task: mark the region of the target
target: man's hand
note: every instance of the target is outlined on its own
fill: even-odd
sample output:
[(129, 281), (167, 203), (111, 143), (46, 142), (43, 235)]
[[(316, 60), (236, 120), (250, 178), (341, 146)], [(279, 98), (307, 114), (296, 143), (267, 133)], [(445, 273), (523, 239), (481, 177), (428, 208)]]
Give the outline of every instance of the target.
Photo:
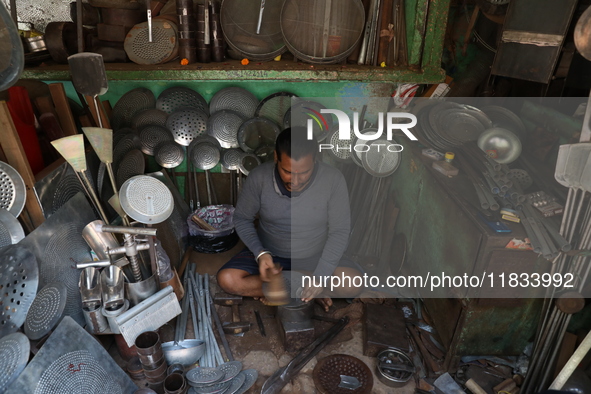
[(307, 302), (308, 302), (319, 296), (323, 289), (322, 287), (313, 287), (307, 286), (303, 289), (302, 294), (302, 301)]
[(281, 269), (275, 266), (273, 259), (271, 254), (263, 254), (258, 260), (259, 269), (260, 273), (260, 277), (263, 282), (269, 282), (272, 275), (276, 275), (280, 273)]

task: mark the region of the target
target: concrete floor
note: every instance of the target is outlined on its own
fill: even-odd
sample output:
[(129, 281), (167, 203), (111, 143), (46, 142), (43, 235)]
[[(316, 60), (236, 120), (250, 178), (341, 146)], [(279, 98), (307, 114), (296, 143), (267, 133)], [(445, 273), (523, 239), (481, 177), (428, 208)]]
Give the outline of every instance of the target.
[[(264, 305), (260, 302), (250, 298), (245, 298), (240, 308), (241, 320), (248, 320), (251, 324), (251, 329), (241, 337), (226, 335), (235, 359), (244, 362), (244, 368), (255, 368), (259, 373), (259, 378), (255, 385), (247, 393), (259, 393), (266, 379), (279, 368), (286, 365), (297, 353), (287, 354), (283, 347), (274, 315), (276, 308)], [(376, 359), (363, 356), (362, 323), (358, 322), (344, 330), (311, 361), (306, 365), (295, 379), (283, 389), (282, 393), (316, 393), (312, 375), (316, 361), (332, 354), (347, 354), (358, 358), (366, 364), (373, 373), (373, 388), (372, 393), (392, 393), (409, 394), (414, 392), (414, 382), (409, 382), (404, 388), (392, 388), (381, 383), (375, 375)], [(197, 273), (215, 275), (220, 267), (244, 247), (240, 241), (232, 250), (217, 254), (204, 254), (193, 251), (189, 262), (197, 264)], [(263, 321), (267, 337), (262, 337), (256, 322), (255, 310), (259, 311)], [(217, 306), (222, 321), (231, 321), (231, 315), (230, 308)], [(315, 333), (323, 332), (331, 327), (331, 323), (315, 321)], [(330, 312), (348, 305), (345, 300), (336, 300)], [(322, 309), (317, 304), (315, 314), (323, 314)]]

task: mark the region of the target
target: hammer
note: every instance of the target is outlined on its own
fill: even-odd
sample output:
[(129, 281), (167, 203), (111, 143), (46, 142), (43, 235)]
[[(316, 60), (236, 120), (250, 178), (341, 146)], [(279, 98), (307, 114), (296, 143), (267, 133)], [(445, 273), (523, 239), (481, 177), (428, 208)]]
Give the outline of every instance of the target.
[(249, 331), (250, 327), (250, 323), (246, 322), (240, 321), (240, 317), (238, 305), (242, 303), (242, 298), (241, 296), (226, 294), (228, 293), (216, 293), (214, 300), (215, 303), (222, 306), (231, 306), (232, 310), (232, 323), (224, 323), (222, 326), (224, 333), (228, 334), (237, 335)]

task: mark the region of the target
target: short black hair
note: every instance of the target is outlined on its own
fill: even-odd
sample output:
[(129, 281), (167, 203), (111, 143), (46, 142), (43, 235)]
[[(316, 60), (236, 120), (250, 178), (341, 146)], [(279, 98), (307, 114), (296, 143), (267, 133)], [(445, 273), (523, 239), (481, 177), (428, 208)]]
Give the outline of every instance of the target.
[(293, 159), (298, 160), (311, 154), (314, 160), (318, 151), (318, 143), (314, 135), (310, 141), (307, 137), (307, 129), (303, 127), (290, 127), (282, 131), (276, 139), (275, 150), (279, 161), (281, 158), (281, 152)]

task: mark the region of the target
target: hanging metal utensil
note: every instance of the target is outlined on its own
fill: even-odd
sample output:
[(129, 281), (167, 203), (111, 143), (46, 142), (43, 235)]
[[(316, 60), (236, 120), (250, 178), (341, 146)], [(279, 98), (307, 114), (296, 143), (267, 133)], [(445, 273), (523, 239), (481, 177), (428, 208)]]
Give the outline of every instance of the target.
[(113, 108), (111, 118), (111, 126), (116, 133), (119, 129), (132, 126), (132, 121), (135, 115), (142, 111), (155, 108), (156, 99), (152, 91), (146, 88), (140, 87), (129, 91), (119, 98)]
[(143, 175), (145, 170), (145, 158), (143, 154), (140, 150), (136, 149), (127, 153), (120, 162), (120, 163), (117, 169), (116, 179), (119, 189), (123, 184), (123, 183), (132, 177), (139, 175)]
[(85, 172), (87, 168), (84, 150), (84, 136), (81, 134), (66, 137), (50, 142), (54, 147), (72, 167), (76, 173), (80, 176), (81, 182), (83, 186), (89, 195), (102, 220), (107, 223), (109, 222), (91, 182)]
[(208, 201), (208, 205), (212, 205), (212, 187), (210, 181), (210, 177), (209, 170), (215, 167), (218, 163), (220, 159), (220, 152), (214, 144), (205, 143), (201, 143), (192, 148), (191, 155), (191, 160), (194, 166), (197, 168), (205, 171)]
[(207, 115), (209, 115), (209, 107), (203, 96), (194, 90), (183, 86), (175, 86), (165, 89), (158, 97), (156, 104), (156, 108), (170, 114), (182, 108), (189, 107), (193, 107), (201, 110)]
[(141, 151), (145, 154), (150, 156), (154, 156), (154, 151), (157, 146), (164, 142), (171, 141), (175, 141), (173, 136), (168, 129), (159, 126), (149, 125), (151, 126), (146, 126), (140, 130), (139, 135), (141, 146)]
[(243, 151), (249, 153), (255, 152), (259, 148), (265, 146), (275, 146), (275, 141), (281, 130), (276, 123), (268, 119), (262, 117), (258, 117), (247, 120), (243, 123), (238, 130), (237, 137), (238, 142)]
[[(242, 157), (239, 167), (241, 173), (247, 176), (254, 168), (261, 164), (259, 159), (256, 155), (248, 153), (245, 153)], [(240, 193), (240, 190), (237, 192)]]
[(98, 124), (101, 129), (103, 126), (101, 113), (104, 112), (100, 109), (102, 106), (99, 101), (98, 96), (105, 94), (108, 90), (108, 83), (103, 58), (101, 54), (86, 52), (82, 52), (68, 57), (68, 63), (70, 67), (70, 71), (72, 78), (72, 82), (77, 92), (84, 95), (93, 97), (93, 102), (97, 116)]
[(185, 152), (183, 148), (175, 142), (168, 141), (160, 144), (155, 148), (154, 155), (156, 161), (161, 167), (166, 169), (170, 169), (171, 174), (170, 176), (172, 180), (174, 185), (178, 188), (175, 174), (174, 169), (180, 165), (184, 161)]
[(230, 149), (223, 151), (221, 157), (221, 163), (224, 167), (230, 171), (230, 203), (235, 206), (235, 196), (237, 196), (237, 187), (235, 179), (236, 175), (236, 171), (240, 169), (239, 168), (242, 158), (243, 152), (238, 149)]
[(244, 88), (236, 87), (228, 87), (220, 90), (213, 96), (210, 102), (210, 114), (212, 115), (219, 111), (228, 110), (233, 110), (247, 119), (253, 117), (255, 111), (260, 101), (251, 93)]
[(208, 117), (206, 113), (200, 109), (191, 107), (183, 107), (170, 114), (167, 120), (167, 127), (173, 135), (175, 142), (187, 147), (195, 137), (202, 135), (206, 132)]
[(138, 130), (144, 127), (144, 126), (153, 125), (164, 127), (166, 126), (166, 121), (168, 117), (168, 113), (159, 109), (148, 109), (140, 112), (135, 115), (132, 120), (132, 129)]
[(223, 110), (215, 113), (209, 118), (207, 126), (207, 133), (218, 140), (222, 148), (239, 148), (238, 138), (237, 138), (240, 127), (246, 118), (239, 113), (231, 110)]
[(24, 231), (22, 226), (18, 220), (11, 214), (5, 209), (0, 208), (0, 250), (6, 246), (17, 243), (25, 237)]

